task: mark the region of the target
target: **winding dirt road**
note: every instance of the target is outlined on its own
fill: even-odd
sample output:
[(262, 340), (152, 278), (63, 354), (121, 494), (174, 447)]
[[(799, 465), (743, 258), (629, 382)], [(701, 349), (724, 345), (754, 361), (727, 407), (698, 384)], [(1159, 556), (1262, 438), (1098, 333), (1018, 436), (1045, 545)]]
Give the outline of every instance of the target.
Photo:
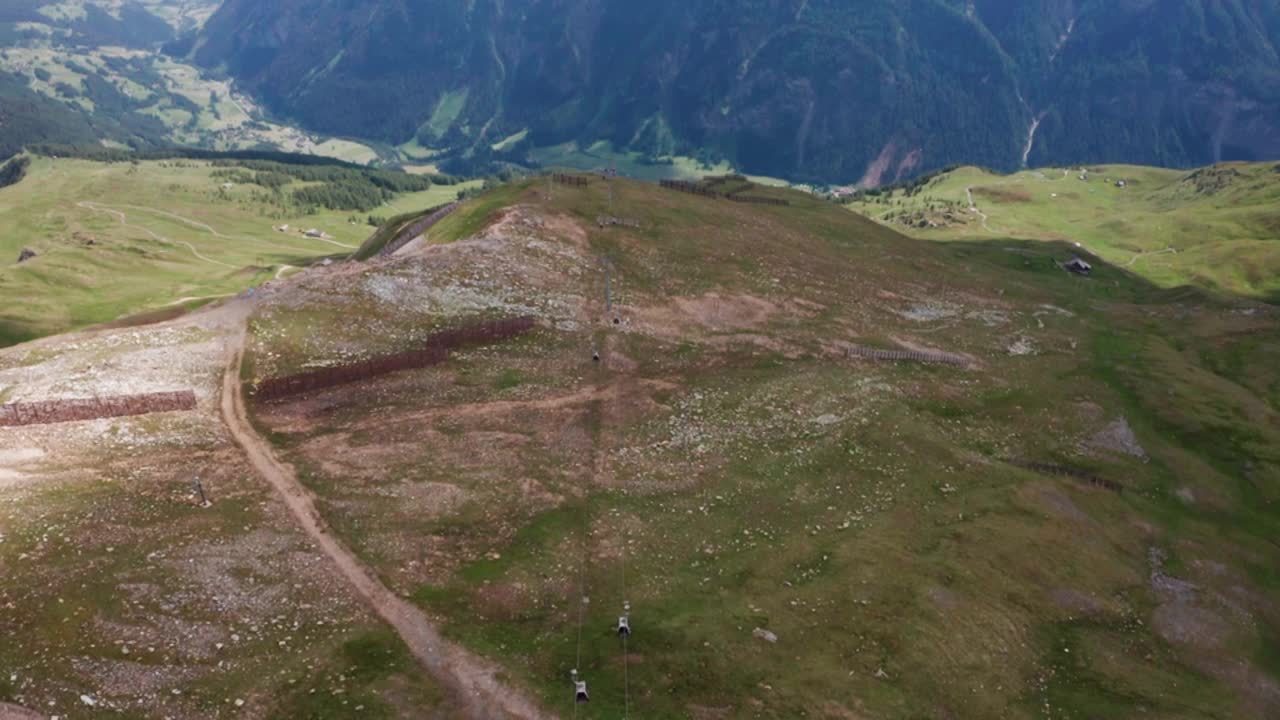
[(221, 396), (221, 414), (230, 434), (245, 453), (255, 470), (274, 487), (306, 533), (333, 562), (346, 580), (400, 636), (423, 668), (451, 694), (465, 715), (478, 720), (542, 720), (551, 718), (529, 698), (499, 682), (496, 667), (444, 639), (436, 627), (419, 609), (392, 593), (354, 553), (333, 535), (317, 509), (314, 497), (291, 469), (277, 458), (267, 442), (257, 434), (248, 421), (241, 389), (240, 374), (248, 326), (241, 323), (228, 340), (228, 355)]
[(973, 194), (973, 187), (971, 186), (966, 188), (966, 193), (969, 204), (970, 210), (978, 215), (982, 221), (982, 227), (989, 232), (994, 232), (988, 223), (989, 218), (984, 212), (980, 210), (976, 204)]
[[(157, 238), (155, 233), (143, 227), (125, 223), (125, 213), (114, 208), (121, 208), (161, 216), (209, 233), (218, 239), (238, 240), (267, 245), (271, 247), (282, 248), (297, 252), (314, 253), (316, 248), (281, 243), (256, 237), (228, 235), (205, 223), (182, 216), (168, 211), (142, 206), (126, 204), (110, 205), (94, 202), (83, 201), (76, 204), (81, 207), (99, 212), (110, 213), (120, 218), (122, 223), (130, 227), (137, 227)], [(346, 249), (357, 249), (356, 247), (325, 238), (308, 238)]]
[(123, 227), (133, 228), (144, 232), (159, 242), (171, 245), (182, 245), (188, 248), (196, 258), (202, 261), (234, 270), (240, 269), (236, 266), (228, 264), (202, 255), (191, 243), (184, 241), (176, 241), (158, 234), (148, 228), (128, 223), (126, 213), (92, 202), (82, 201), (77, 203), (77, 206), (91, 211), (108, 214), (117, 218)]
[(1126, 263), (1125, 267), (1133, 267), (1140, 259), (1169, 254), (1176, 254), (1177, 250), (1170, 247), (1161, 250), (1137, 253)]

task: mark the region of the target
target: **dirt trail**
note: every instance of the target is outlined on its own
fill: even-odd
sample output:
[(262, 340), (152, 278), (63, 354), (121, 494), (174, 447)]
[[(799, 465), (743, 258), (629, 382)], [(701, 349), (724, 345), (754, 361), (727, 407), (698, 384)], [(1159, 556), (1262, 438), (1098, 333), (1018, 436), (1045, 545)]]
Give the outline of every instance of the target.
[(93, 202), (83, 201), (77, 203), (77, 206), (91, 211), (109, 214), (114, 216), (118, 219), (122, 226), (141, 230), (159, 242), (172, 245), (182, 245), (188, 248), (196, 258), (202, 261), (234, 270), (240, 269), (236, 266), (229, 264), (204, 256), (191, 243), (184, 241), (176, 241), (158, 234), (145, 227), (129, 224), (125, 213), (105, 207)]
[(1168, 254), (1176, 254), (1177, 250), (1173, 248), (1166, 248), (1161, 250), (1137, 253), (1126, 263), (1125, 267), (1131, 267), (1141, 259), (1151, 257)]
[[(176, 220), (183, 224), (205, 231), (220, 239), (242, 240), (252, 242), (262, 243), (277, 247), (281, 247), (304, 252), (313, 252), (314, 248), (289, 245), (252, 237), (228, 235), (205, 223), (185, 217), (175, 213), (150, 207), (126, 204), (121, 204), (113, 206), (106, 205), (102, 207), (118, 207), (152, 214)], [(349, 245), (325, 238), (309, 238), (347, 249), (357, 249), (356, 246)]]
[(290, 468), (281, 462), (248, 422), (240, 387), (240, 374), (247, 330), (243, 325), (228, 339), (228, 360), (223, 380), (221, 411), (225, 424), (237, 444), (241, 446), (256, 471), (274, 487), (307, 534), (334, 563), (347, 581), (401, 637), (420, 664), (444, 687), (452, 692), (466, 716), (480, 720), (539, 720), (550, 717), (530, 699), (497, 680), (497, 668), (444, 639), (438, 630), (420, 610), (394, 594), (342, 543), (332, 535), (316, 507), (313, 495), (304, 487)]
[(970, 210), (978, 215), (982, 221), (982, 227), (989, 232), (993, 232), (993, 231), (988, 224), (989, 217), (978, 208), (974, 199), (972, 186), (966, 188), (966, 193), (969, 204)]

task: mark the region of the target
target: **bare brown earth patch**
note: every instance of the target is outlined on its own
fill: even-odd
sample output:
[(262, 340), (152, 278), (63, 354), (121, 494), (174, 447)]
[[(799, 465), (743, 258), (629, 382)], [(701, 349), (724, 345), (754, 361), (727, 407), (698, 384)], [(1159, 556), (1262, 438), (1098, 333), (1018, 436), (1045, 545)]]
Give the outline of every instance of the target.
[(942, 587), (935, 586), (927, 589), (926, 595), (929, 600), (936, 608), (945, 613), (956, 609), (961, 605), (962, 598), (953, 591)]
[(718, 293), (708, 293), (698, 297), (676, 297), (665, 305), (621, 308), (630, 319), (624, 330), (638, 332), (665, 339), (681, 339), (704, 331), (725, 332), (760, 328), (780, 313), (778, 304), (750, 295), (722, 295)]
[(1084, 525), (1093, 523), (1092, 519), (1085, 513), (1061, 490), (1051, 485), (1046, 485), (1033, 489), (1028, 485), (1026, 489), (1037, 505), (1054, 517)]
[(867, 720), (868, 716), (854, 712), (846, 706), (832, 701), (826, 701), (821, 708), (827, 720)]
[(45, 715), (16, 705), (5, 703), (0, 703), (0, 720), (45, 720)]
[(1056, 606), (1073, 614), (1088, 616), (1096, 616), (1108, 612), (1107, 604), (1092, 595), (1070, 588), (1056, 588), (1049, 593), (1052, 600)]
[(1200, 650), (1217, 650), (1224, 647), (1231, 632), (1231, 625), (1215, 612), (1183, 602), (1171, 602), (1160, 605), (1152, 615), (1152, 624), (1156, 632), (1167, 641), (1174, 644), (1190, 646)]
[(724, 720), (732, 717), (735, 710), (732, 706), (725, 706), (719, 707), (696, 705), (687, 705), (687, 709), (691, 717), (695, 720)]
[(590, 252), (587, 229), (574, 218), (560, 214), (547, 213), (543, 208), (527, 205), (515, 205), (502, 210), (494, 219), (477, 237), (481, 239), (498, 237), (503, 238), (535, 238), (566, 243), (583, 252)]
[(984, 197), (989, 200), (996, 203), (1028, 203), (1032, 201), (1032, 197), (1029, 192), (1024, 191), (990, 187), (977, 187), (973, 189), (974, 194)]

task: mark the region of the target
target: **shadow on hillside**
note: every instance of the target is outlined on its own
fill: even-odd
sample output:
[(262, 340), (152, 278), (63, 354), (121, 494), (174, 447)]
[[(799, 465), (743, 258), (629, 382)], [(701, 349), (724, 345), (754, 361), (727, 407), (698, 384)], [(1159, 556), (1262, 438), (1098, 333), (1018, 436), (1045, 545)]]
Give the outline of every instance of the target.
[[(1264, 297), (1252, 297), (1194, 285), (1163, 287), (1132, 271), (1110, 263), (1068, 242), (1057, 241), (999, 239), (978, 241), (927, 241), (941, 253), (955, 259), (957, 268), (971, 268), (977, 265), (1003, 273), (1012, 281), (1033, 282), (1042, 289), (1088, 299), (1141, 304), (1180, 304), (1222, 309), (1255, 307), (1261, 304), (1280, 305), (1280, 292)], [(1061, 266), (1074, 258), (1081, 258), (1093, 267), (1087, 276), (1070, 272)]]

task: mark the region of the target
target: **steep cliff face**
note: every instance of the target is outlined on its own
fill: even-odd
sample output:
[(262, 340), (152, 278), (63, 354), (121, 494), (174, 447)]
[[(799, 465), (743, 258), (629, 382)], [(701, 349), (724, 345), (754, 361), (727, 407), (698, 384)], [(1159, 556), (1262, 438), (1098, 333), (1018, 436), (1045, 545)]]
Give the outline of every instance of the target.
[(1181, 164), (1280, 154), (1280, 58), (1280, 0), (869, 0), (851, 8), (847, 0), (648, 0), (642, 3), (613, 0), (327, 0), (228, 0), (190, 48), (200, 64), (225, 68), (276, 111), (321, 131), (401, 143), (417, 136), (424, 144), (471, 150), (527, 128), (534, 144), (602, 139), (653, 154), (711, 148), (748, 170), (801, 179), (887, 181), (929, 167), (964, 161), (1007, 168), (1030, 163), (1120, 160)]

